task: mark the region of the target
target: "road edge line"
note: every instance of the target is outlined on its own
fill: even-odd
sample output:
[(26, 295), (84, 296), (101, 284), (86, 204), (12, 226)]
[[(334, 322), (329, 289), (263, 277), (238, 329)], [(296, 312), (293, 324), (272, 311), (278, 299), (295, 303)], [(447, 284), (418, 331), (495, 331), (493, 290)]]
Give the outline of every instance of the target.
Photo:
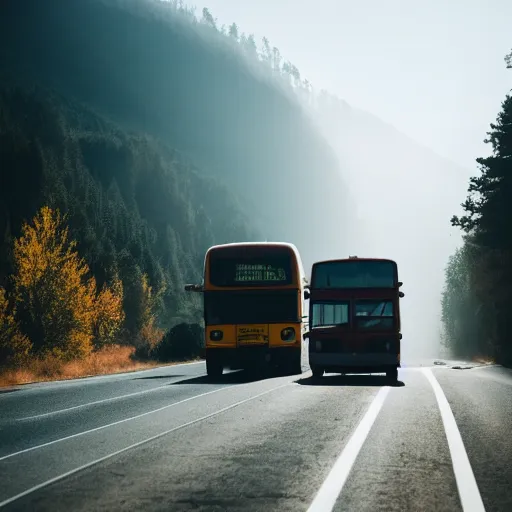
[(330, 512), (333, 508), (344, 486), (361, 448), (362, 448), (391, 388), (387, 386), (381, 388), (376, 395), (364, 416), (357, 426), (351, 437), (343, 449), (330, 471), (316, 495), (307, 512)]
[(67, 378), (44, 381), (36, 381), (10, 385), (8, 386), (0, 386), (0, 390), (10, 390), (14, 391), (19, 390), (29, 391), (36, 390), (40, 390), (40, 388), (49, 387), (55, 385), (71, 383), (79, 383), (94, 380), (106, 379), (114, 377), (123, 377), (135, 374), (139, 374), (156, 370), (172, 368), (183, 366), (200, 364), (205, 362), (203, 359), (198, 361), (189, 361), (191, 362), (165, 364), (149, 368), (136, 369), (130, 371), (118, 372), (94, 375), (88, 375), (79, 377)]
[(36, 415), (18, 418), (15, 418), (14, 421), (20, 422), (33, 420), (58, 414), (60, 414), (86, 407), (92, 406), (104, 403), (131, 397), (149, 393), (160, 390), (164, 389), (168, 389), (169, 385), (165, 384), (166, 385), (159, 386), (145, 390), (135, 392), (124, 395), (116, 396), (108, 398), (85, 403), (70, 407)]
[(463, 511), (466, 512), (485, 512), (485, 508), (481, 496), (462, 438), (450, 405), (438, 381), (430, 368), (423, 368), (423, 373), (431, 385), (435, 395), (442, 420), (452, 462), (452, 466)]
[(292, 382), (289, 382), (235, 403), (214, 412), (168, 430), (136, 443), (105, 456), (78, 467), (26, 490), (4, 501), (0, 502), (0, 508), (5, 506), (36, 491), (41, 489), (88, 468), (111, 458), (132, 449), (140, 446), (186, 427), (200, 422), (220, 414), (252, 400), (256, 399), (275, 390), (283, 388), (292, 384)]
[(227, 386), (187, 398), (164, 406), (154, 410), (149, 411), (114, 422), (81, 432), (48, 442), (5, 455), (0, 457), (0, 462), (13, 457), (32, 451), (39, 449), (61, 442), (101, 430), (149, 415), (156, 413), (192, 400), (235, 387), (240, 387), (240, 384), (235, 384), (233, 385)]

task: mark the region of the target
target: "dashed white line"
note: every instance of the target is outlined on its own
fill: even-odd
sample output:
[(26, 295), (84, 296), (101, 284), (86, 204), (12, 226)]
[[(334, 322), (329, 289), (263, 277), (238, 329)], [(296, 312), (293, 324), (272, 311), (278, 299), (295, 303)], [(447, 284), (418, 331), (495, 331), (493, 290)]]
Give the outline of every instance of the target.
[(19, 418), (16, 419), (16, 421), (22, 421), (36, 419), (51, 416), (57, 414), (63, 413), (82, 408), (107, 402), (113, 401), (144, 394), (156, 391), (164, 388), (169, 389), (169, 385), (163, 385), (146, 390), (135, 392), (128, 394), (103, 399), (74, 406), (49, 412), (31, 416)]
[(309, 508), (307, 512), (330, 512), (333, 508), (337, 499), (340, 494), (352, 468), (359, 452), (365, 441), (390, 389), (389, 387), (383, 387), (378, 392), (369, 408), (350, 439), (341, 453), (321, 487)]
[(485, 508), (463, 442), (452, 411), (447, 399), (439, 383), (430, 369), (424, 368), (423, 372), (430, 383), (434, 391), (440, 411), (447, 439), (452, 461), (453, 468), (462, 507), (464, 512), (485, 512)]
[[(152, 441), (176, 431), (212, 417), (234, 408), (242, 404), (255, 399), (276, 390), (290, 385), (292, 383), (286, 383), (248, 398), (209, 414), (165, 431), (144, 440), (140, 441), (122, 449), (78, 467), (26, 490), (12, 497), (0, 502), (0, 508), (45, 487), (83, 470), (132, 449)], [(212, 392), (199, 395), (203, 396)]]
[(25, 449), (0, 457), (0, 461), (2, 461), (25, 453), (39, 449), (67, 440), (111, 427), (152, 414), (162, 411), (189, 401), (215, 393), (234, 387), (240, 387), (240, 385), (234, 385), (223, 387), (182, 400), (167, 405), (150, 411), (126, 418), (121, 420), (88, 430), (71, 435)]

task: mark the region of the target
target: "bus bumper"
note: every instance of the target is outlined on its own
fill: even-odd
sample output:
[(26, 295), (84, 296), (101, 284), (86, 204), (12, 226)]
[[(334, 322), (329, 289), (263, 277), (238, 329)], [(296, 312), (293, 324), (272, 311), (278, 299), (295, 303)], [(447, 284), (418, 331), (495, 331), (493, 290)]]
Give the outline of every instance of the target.
[(255, 369), (264, 366), (275, 366), (277, 367), (289, 365), (296, 357), (300, 362), (301, 352), (301, 347), (291, 346), (287, 347), (249, 346), (249, 347), (217, 348), (206, 348), (206, 358), (215, 360), (220, 362), (224, 368), (233, 370), (242, 369)]
[(327, 372), (356, 373), (368, 373), (380, 371), (384, 371), (388, 368), (393, 367), (400, 367), (399, 354), (367, 353), (346, 354), (334, 353), (309, 353), (309, 360), (310, 366), (315, 366), (323, 369)]

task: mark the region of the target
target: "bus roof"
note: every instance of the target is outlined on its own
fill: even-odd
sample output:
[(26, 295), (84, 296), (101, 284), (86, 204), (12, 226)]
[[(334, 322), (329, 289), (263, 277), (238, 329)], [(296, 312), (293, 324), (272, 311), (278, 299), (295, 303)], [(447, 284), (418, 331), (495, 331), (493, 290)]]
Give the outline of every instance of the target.
[[(398, 267), (395, 260), (384, 258), (360, 258), (356, 256), (351, 256), (348, 258), (342, 258), (320, 261), (315, 262), (312, 266), (310, 281), (310, 286), (319, 289), (323, 288), (337, 290), (383, 288), (396, 288), (398, 281)], [(384, 263), (384, 267), (392, 268), (393, 278), (389, 274), (389, 270), (385, 271), (385, 275), (381, 275), (381, 270), (374, 275), (370, 275), (375, 271), (370, 270), (371, 267), (381, 267)], [(394, 284), (391, 284), (391, 278)]]
[(300, 254), (297, 248), (294, 244), (286, 242), (276, 242), (263, 241), (259, 242), (239, 242), (222, 244), (211, 246), (207, 251), (205, 255), (205, 263), (210, 252), (215, 251), (222, 251), (223, 249), (238, 248), (248, 247), (287, 248), (294, 254), (298, 264), (299, 270), (299, 276), (302, 281), (306, 280), (306, 276)]
[(396, 265), (396, 261), (391, 259), (383, 258), (374, 258), (354, 257), (349, 257), (347, 258), (333, 259), (314, 262), (313, 266), (329, 263), (339, 263), (357, 261), (373, 261), (388, 262), (392, 263)]
[(286, 242), (276, 242), (262, 241), (260, 242), (238, 242), (230, 243), (215, 245), (209, 248), (207, 252), (212, 250), (225, 248), (232, 247), (257, 246), (270, 246), (283, 247), (287, 247), (291, 249), (298, 254), (298, 250), (294, 244)]

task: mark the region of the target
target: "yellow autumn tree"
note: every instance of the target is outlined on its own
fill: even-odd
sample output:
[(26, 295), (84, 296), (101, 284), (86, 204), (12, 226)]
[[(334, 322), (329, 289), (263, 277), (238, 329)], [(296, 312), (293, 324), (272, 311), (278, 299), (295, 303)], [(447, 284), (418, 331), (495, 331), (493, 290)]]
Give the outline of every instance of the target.
[(139, 293), (138, 330), (138, 339), (135, 343), (137, 348), (137, 355), (143, 357), (147, 358), (152, 356), (153, 351), (163, 337), (164, 331), (156, 326), (156, 317), (154, 313), (155, 302), (156, 298), (153, 292), (153, 289), (149, 282), (147, 274), (141, 274)]
[(12, 365), (21, 364), (26, 361), (31, 351), (32, 345), (29, 339), (20, 332), (19, 326), (15, 318), (15, 311), (10, 309), (6, 293), (4, 289), (0, 286), (0, 363)]
[(122, 282), (116, 274), (110, 286), (104, 285), (96, 300), (95, 306), (94, 339), (94, 344), (95, 348), (100, 348), (107, 345), (115, 343), (125, 317), (123, 309), (123, 286)]
[(35, 350), (40, 354), (50, 354), (62, 359), (71, 359), (84, 357), (92, 351), (93, 330), (95, 319), (96, 284), (94, 278), (90, 276), (89, 267), (76, 251), (76, 241), (70, 240), (68, 229), (59, 211), (44, 206), (34, 218), (32, 224), (24, 224), (22, 228), (22, 236), (14, 242), (14, 260), (15, 264), (14, 287), (16, 305), (23, 330), (33, 342)]

